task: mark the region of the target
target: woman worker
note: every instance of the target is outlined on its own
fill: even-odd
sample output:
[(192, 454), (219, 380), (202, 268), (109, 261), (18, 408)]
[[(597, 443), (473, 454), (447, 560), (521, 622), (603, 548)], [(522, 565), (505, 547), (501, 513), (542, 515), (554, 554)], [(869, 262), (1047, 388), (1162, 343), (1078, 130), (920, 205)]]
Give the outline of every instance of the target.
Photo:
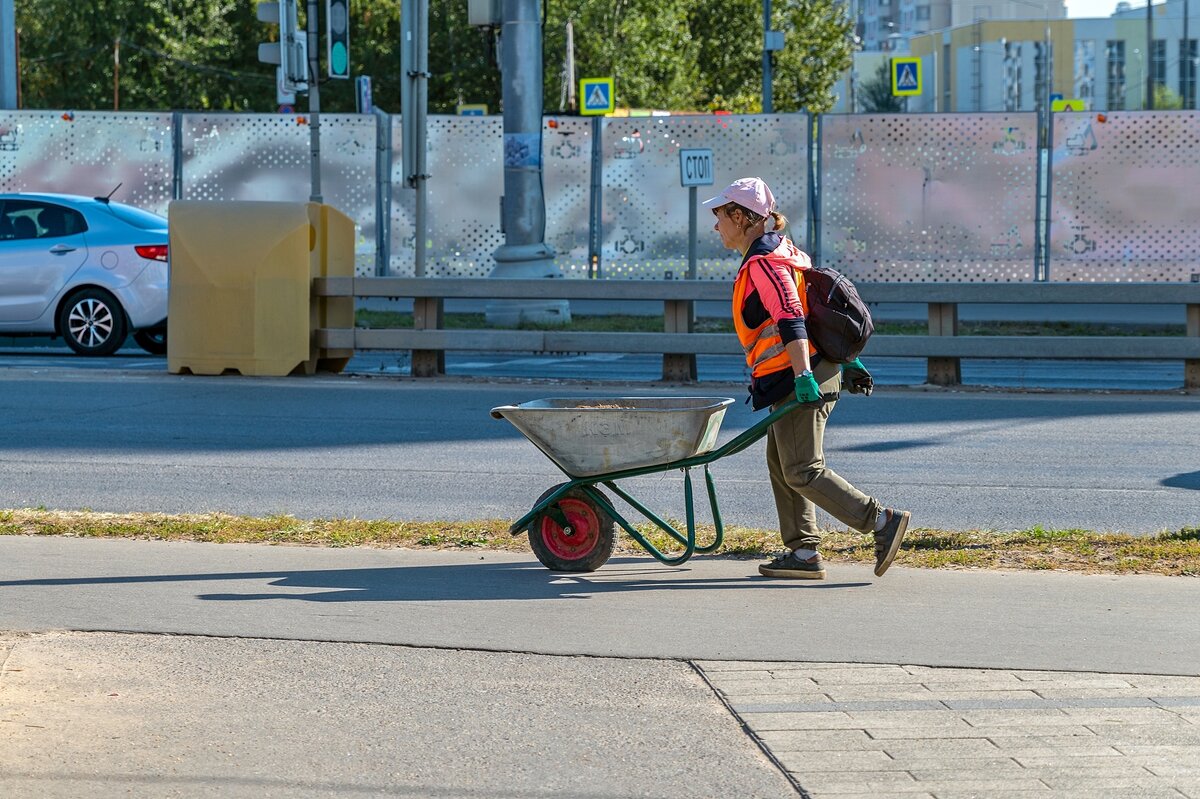
[[(818, 506), (848, 527), (874, 534), (876, 560), (874, 574), (881, 577), (895, 559), (909, 522), (910, 512), (888, 508), (859, 490), (825, 465), (822, 436), (844, 379), (838, 364), (824, 360), (808, 340), (805, 325), (807, 305), (802, 269), (811, 266), (811, 259), (782, 234), (787, 218), (775, 210), (775, 197), (760, 178), (742, 178), (729, 185), (717, 196), (703, 203), (716, 217), (715, 229), (725, 247), (742, 253), (742, 262), (733, 286), (733, 322), (752, 373), (750, 392), (754, 410), (770, 406), (773, 410), (793, 396), (805, 405), (774, 422), (767, 434), (767, 464), (779, 518), (781, 538), (788, 550), (758, 570), (767, 577), (823, 579), (826, 571), (817, 548), (820, 540), (816, 512)], [(850, 392), (870, 394), (874, 385), (869, 374), (857, 360), (845, 366)]]

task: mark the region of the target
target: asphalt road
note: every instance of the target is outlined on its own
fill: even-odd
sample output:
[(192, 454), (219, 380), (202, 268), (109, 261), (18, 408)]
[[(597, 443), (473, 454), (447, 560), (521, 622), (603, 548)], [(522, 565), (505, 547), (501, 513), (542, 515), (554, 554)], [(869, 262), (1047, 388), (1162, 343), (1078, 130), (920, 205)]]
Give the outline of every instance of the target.
[[(1182, 361), (1039, 361), (996, 359), (966, 359), (961, 366), (964, 386), (1021, 389), (1120, 390), (1166, 391), (1182, 389), (1184, 376)], [(451, 352), (446, 354), (446, 371), (449, 376), (487, 379), (512, 378), (541, 381), (562, 379), (652, 383), (662, 379), (662, 356), (609, 353), (536, 354)], [(148, 355), (131, 342), (111, 358), (85, 358), (74, 357), (65, 346), (44, 339), (0, 339), (0, 369), (125, 371), (141, 373), (165, 373), (167, 359)], [(366, 351), (357, 353), (347, 366), (346, 375), (402, 377), (412, 374), (409, 351)], [(877, 385), (914, 386), (925, 383), (927, 367), (924, 358), (866, 358)], [(736, 356), (697, 356), (697, 372), (701, 381), (743, 384), (747, 381), (745, 363)]]
[[(489, 408), (549, 396), (691, 395), (742, 397), (740, 384), (707, 384), (687, 389), (638, 384), (498, 382), (321, 376), (310, 378), (184, 377), (147, 370), (76, 369), (60, 363), (51, 367), (11, 362), (0, 370), (0, 506), (122, 511), (288, 513), (303, 517), (426, 519), (517, 518), (546, 487), (562, 480), (554, 465), (507, 423), (489, 418)], [(883, 387), (872, 398), (848, 397), (838, 404), (827, 439), (827, 458), (835, 469), (883, 501), (913, 510), (915, 525), (955, 529), (982, 528), (1073, 527), (1146, 533), (1200, 523), (1200, 397), (1171, 394), (1061, 394), (928, 390)], [(724, 516), (729, 523), (771, 528), (775, 520), (759, 444), (713, 465)], [(658, 512), (683, 518), (682, 476), (671, 472), (630, 481), (627, 488)], [(748, 427), (756, 418), (739, 402), (726, 416), (723, 438)]]

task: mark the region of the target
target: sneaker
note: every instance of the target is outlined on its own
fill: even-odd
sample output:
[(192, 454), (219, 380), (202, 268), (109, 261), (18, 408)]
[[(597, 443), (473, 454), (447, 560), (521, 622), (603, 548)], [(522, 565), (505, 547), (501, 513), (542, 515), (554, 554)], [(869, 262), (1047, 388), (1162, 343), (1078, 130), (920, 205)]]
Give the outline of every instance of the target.
[(824, 579), (826, 574), (820, 554), (816, 555), (807, 560), (800, 559), (792, 550), (780, 555), (769, 563), (760, 565), (759, 570), (760, 574), (770, 577), (801, 579)]
[(903, 538), (907, 529), (911, 514), (907, 511), (900, 511), (889, 508), (885, 510), (888, 519), (882, 530), (874, 533), (876, 561), (874, 572), (875, 576), (882, 576), (890, 566), (899, 550)]

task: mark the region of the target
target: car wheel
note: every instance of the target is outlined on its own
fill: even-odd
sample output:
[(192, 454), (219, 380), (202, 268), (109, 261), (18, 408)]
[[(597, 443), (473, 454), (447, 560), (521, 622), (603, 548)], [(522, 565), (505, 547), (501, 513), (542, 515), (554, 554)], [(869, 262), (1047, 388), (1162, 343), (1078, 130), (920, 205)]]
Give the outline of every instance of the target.
[(167, 351), (167, 331), (161, 328), (153, 330), (141, 330), (134, 332), (133, 337), (136, 344), (148, 353), (155, 355), (164, 355)]
[(60, 309), (58, 320), (58, 332), (72, 350), (81, 355), (98, 356), (112, 355), (123, 344), (127, 334), (127, 324), (124, 312), (117, 300), (107, 291), (92, 288), (82, 290), (70, 296)]

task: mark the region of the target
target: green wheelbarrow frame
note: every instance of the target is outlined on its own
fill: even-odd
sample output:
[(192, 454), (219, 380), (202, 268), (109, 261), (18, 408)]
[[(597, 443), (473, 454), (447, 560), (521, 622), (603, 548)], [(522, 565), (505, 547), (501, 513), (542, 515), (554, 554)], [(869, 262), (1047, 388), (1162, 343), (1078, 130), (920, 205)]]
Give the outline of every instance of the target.
[[(714, 552), (723, 542), (724, 529), (713, 479), (708, 465), (723, 457), (740, 452), (761, 439), (773, 423), (803, 405), (793, 397), (765, 418), (721, 446), (707, 453), (670, 462), (577, 478), (563, 470), (569, 480), (544, 497), (524, 516), (509, 527), (512, 535), (527, 531), (539, 517), (548, 516), (565, 529), (569, 522), (556, 503), (559, 498), (573, 489), (580, 489), (656, 559), (667, 565), (678, 565), (687, 561), (693, 554)], [(617, 480), (676, 470), (684, 471), (685, 509), (687, 530), (686, 536), (615, 484)], [(664, 553), (634, 528), (596, 488), (596, 484), (602, 484), (640, 513), (671, 538), (684, 547), (682, 554), (672, 555)], [(690, 469), (703, 466), (710, 508), (715, 526), (714, 540), (709, 544), (698, 546), (696, 541), (693, 490)]]

